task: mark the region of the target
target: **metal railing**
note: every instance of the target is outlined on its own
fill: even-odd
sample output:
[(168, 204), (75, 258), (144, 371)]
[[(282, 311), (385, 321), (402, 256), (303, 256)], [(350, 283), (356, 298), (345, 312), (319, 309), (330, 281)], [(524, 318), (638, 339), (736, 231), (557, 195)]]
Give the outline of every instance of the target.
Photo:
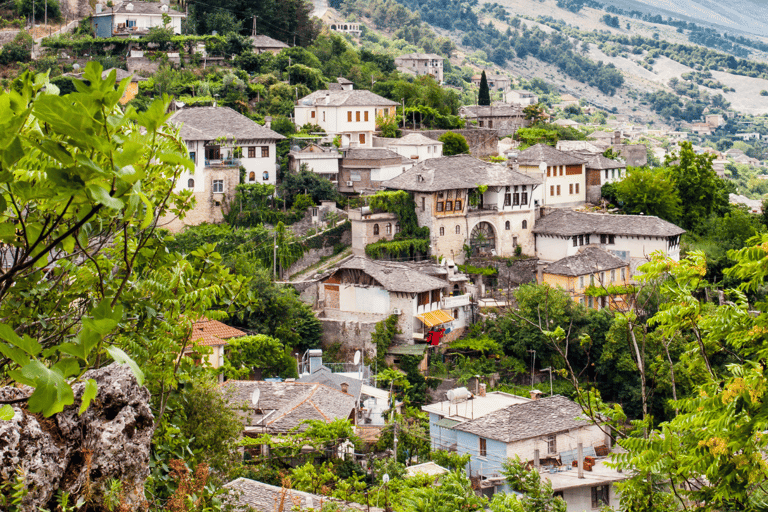
[(205, 167), (239, 167), (241, 162), (240, 159), (231, 158), (229, 159), (223, 159), (213, 160), (205, 159)]
[(446, 296), (442, 298), (442, 308), (453, 308), (465, 306), (471, 303), (471, 294), (463, 294), (465, 295), (451, 296)]

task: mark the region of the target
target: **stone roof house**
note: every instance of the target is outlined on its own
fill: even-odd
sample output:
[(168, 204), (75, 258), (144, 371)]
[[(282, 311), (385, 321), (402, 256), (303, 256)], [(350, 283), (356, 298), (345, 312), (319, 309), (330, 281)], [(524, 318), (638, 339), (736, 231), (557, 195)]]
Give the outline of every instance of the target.
[(194, 164), (194, 172), (183, 172), (177, 184), (177, 190), (192, 190), (197, 203), (184, 219), (173, 217), (163, 219), (160, 224), (172, 231), (178, 231), (187, 225), (196, 225), (207, 222), (214, 223), (223, 221), (226, 205), (234, 199), (236, 186), (240, 183), (240, 167), (245, 168), (245, 183), (276, 184), (276, 143), (285, 137), (270, 129), (268, 122), (264, 127), (228, 107), (195, 107), (177, 110), (168, 121), (180, 127), (180, 135), (187, 145), (190, 158)]
[(601, 192), (602, 188), (605, 184), (618, 182), (626, 176), (626, 164), (620, 161), (607, 158), (600, 153), (593, 156), (587, 156), (587, 163), (585, 167), (586, 178), (587, 202), (598, 204), (602, 198)]
[[(304, 420), (315, 420), (330, 422), (336, 419), (349, 419), (354, 426), (356, 419), (356, 398), (350, 394), (319, 383), (303, 382), (287, 382), (249, 381), (228, 380), (221, 387), (232, 408), (237, 410), (244, 422), (244, 434), (249, 435), (258, 435), (262, 433), (281, 434), (300, 427)], [(259, 392), (258, 404), (254, 404), (251, 397), (258, 388)]]
[[(461, 293), (461, 285), (466, 279), (453, 273), (445, 275), (443, 279), (424, 271), (420, 265), (410, 262), (397, 262), (373, 260), (360, 256), (355, 256), (343, 262), (321, 282), (320, 299), (323, 305), (323, 313), (320, 318), (321, 322), (326, 318), (352, 321), (359, 320), (378, 322), (393, 314), (398, 315), (399, 338), (410, 343), (415, 339), (424, 339), (423, 333), (433, 327), (440, 326), (450, 329), (455, 339), (471, 321), (469, 310), (470, 296)], [(391, 225), (378, 228), (392, 230)], [(432, 322), (432, 317), (438, 318), (437, 322)]]
[(244, 478), (239, 478), (223, 485), (229, 492), (226, 498), (227, 503), (241, 507), (245, 507), (257, 512), (320, 511), (328, 505), (341, 512), (356, 512), (360, 511), (373, 512), (384, 512), (382, 508), (371, 507), (334, 498), (271, 485), (261, 482)]
[(500, 138), (509, 135), (513, 135), (519, 128), (530, 125), (530, 121), (526, 120), (522, 106), (502, 104), (503, 105), (480, 106), (474, 105), (468, 106), (464, 106), (459, 109), (459, 115), (470, 121), (476, 122), (478, 128), (489, 128), (497, 130)]
[(620, 215), (579, 212), (561, 209), (555, 209), (551, 211), (543, 211), (533, 230), (536, 241), (536, 253), (540, 260), (553, 262), (578, 253), (580, 247), (593, 244), (598, 246), (631, 263), (633, 274), (638, 265), (647, 260), (653, 252), (659, 251), (676, 261), (680, 258), (680, 237), (686, 231), (673, 224), (654, 216), (638, 215)]
[(601, 309), (607, 307), (612, 309), (627, 310), (629, 306), (628, 299), (624, 294), (609, 293), (597, 296), (587, 293), (591, 287), (606, 290), (610, 287), (627, 286), (631, 280), (631, 271), (629, 262), (597, 246), (589, 245), (580, 250), (577, 254), (569, 256), (543, 267), (539, 276), (539, 284), (548, 284), (553, 287), (559, 287), (569, 294), (573, 300), (589, 308)]
[(376, 130), (376, 118), (394, 116), (397, 103), (366, 90), (354, 90), (352, 82), (339, 80), (336, 84), (329, 84), (328, 90), (318, 90), (298, 100), (294, 108), (295, 124), (301, 126), (308, 123), (318, 125), (332, 138), (338, 135), (341, 139), (341, 147), (360, 146), (371, 147), (373, 134)]
[(253, 48), (255, 53), (259, 54), (267, 52), (275, 54), (280, 52), (282, 49), (289, 48), (287, 44), (283, 42), (264, 35), (256, 35), (250, 37)]
[(413, 166), (414, 161), (386, 148), (376, 147), (372, 148), (354, 147), (343, 151), (343, 157), (340, 163), (340, 168), (338, 186), (340, 192), (353, 194), (372, 193), (382, 188), (382, 183), (398, 176)]
[(91, 21), (96, 37), (105, 38), (116, 36), (130, 37), (147, 34), (150, 28), (164, 26), (163, 15), (170, 17), (169, 28), (176, 34), (181, 34), (181, 24), (186, 14), (172, 8), (167, 4), (161, 2), (123, 1), (118, 0), (113, 7), (108, 7), (105, 2), (96, 2), (95, 11)]
[(443, 83), (443, 66), (444, 58), (436, 54), (424, 53), (413, 53), (401, 55), (395, 58), (395, 64), (399, 71), (417, 75), (415, 76), (429, 75), (436, 79), (438, 83)]
[(343, 154), (335, 148), (325, 148), (314, 144), (310, 144), (301, 150), (297, 146), (291, 149), (288, 154), (289, 160), (289, 169), (294, 172), (298, 172), (301, 168), (305, 163), (309, 170), (334, 183), (338, 183), (339, 177), (339, 162), (343, 158)]
[(543, 185), (535, 198), (541, 206), (547, 206), (559, 208), (581, 206), (586, 202), (586, 160), (574, 154), (558, 150), (546, 144), (536, 144), (521, 152), (517, 158), (517, 164), (520, 172), (525, 173), (542, 181)]
[(381, 144), (404, 157), (416, 161), (421, 161), (433, 158), (438, 158), (443, 156), (443, 142), (427, 137), (419, 133), (409, 133), (403, 137), (395, 139), (388, 139), (380, 138), (375, 140), (376, 145)]
[[(382, 184), (385, 188), (393, 190), (404, 190), (412, 193), (415, 201), (418, 224), (430, 228), (433, 255), (440, 255), (457, 262), (464, 262), (464, 245), (470, 246), (474, 252), (510, 256), (514, 254), (516, 246), (521, 245), (523, 252), (529, 253), (533, 252), (533, 240), (530, 230), (535, 218), (534, 192), (541, 182), (538, 178), (510, 169), (505, 166), (482, 161), (468, 155), (456, 155), (427, 160), (416, 165), (401, 175)], [(488, 187), (484, 193), (479, 193), (478, 186)], [(353, 241), (355, 236), (355, 226), (353, 222)]]
[(529, 91), (523, 90), (510, 90), (505, 94), (505, 98), (508, 103), (510, 103), (524, 106), (537, 104), (539, 100), (538, 96), (534, 93)]

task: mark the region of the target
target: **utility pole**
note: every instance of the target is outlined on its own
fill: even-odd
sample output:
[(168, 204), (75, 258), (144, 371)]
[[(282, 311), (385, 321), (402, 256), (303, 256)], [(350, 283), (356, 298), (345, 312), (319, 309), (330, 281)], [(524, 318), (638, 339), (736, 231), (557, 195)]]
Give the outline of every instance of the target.
[(531, 385), (533, 388), (534, 382), (535, 360), (536, 351), (534, 350), (530, 350), (527, 352), (532, 352), (533, 356), (533, 359), (531, 371)]
[(35, 0), (33, 0), (32, 19), (32, 24), (31, 22), (32, 27), (32, 31), (34, 32), (35, 18)]
[(47, 0), (45, 0), (45, 25), (47, 28)]

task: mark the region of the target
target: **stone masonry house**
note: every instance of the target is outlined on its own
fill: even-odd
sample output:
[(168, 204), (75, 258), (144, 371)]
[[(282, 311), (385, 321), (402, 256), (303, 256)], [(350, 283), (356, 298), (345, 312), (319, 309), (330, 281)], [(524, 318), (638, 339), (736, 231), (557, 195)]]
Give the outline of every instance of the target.
[(542, 215), (537, 221), (533, 231), (535, 237), (536, 255), (541, 261), (554, 262), (578, 254), (580, 247), (591, 245), (596, 245), (631, 263), (633, 274), (638, 265), (646, 261), (652, 253), (659, 251), (676, 261), (680, 259), (680, 238), (685, 231), (677, 226), (654, 216), (636, 215), (620, 215), (578, 212), (562, 209), (556, 209), (551, 211), (542, 210)]
[[(471, 321), (470, 296), (462, 293), (459, 283), (466, 279), (451, 280), (452, 275), (446, 275), (444, 279), (431, 274), (416, 263), (370, 260), (364, 257), (356, 256), (340, 264), (334, 272), (322, 280), (319, 295), (324, 310), (319, 320), (326, 318), (349, 321), (378, 322), (393, 314), (398, 316), (399, 337), (411, 344), (414, 338), (423, 339), (423, 332), (440, 325), (455, 334), (447, 340), (457, 337)], [(362, 346), (363, 353), (369, 353), (373, 347)]]
[[(486, 74), (487, 84), (488, 82), (489, 89), (494, 90), (504, 91), (510, 88), (511, 84), (511, 80), (508, 76)], [(473, 84), (479, 87), (481, 80), (482, 75), (478, 74), (472, 76), (471, 80)]]
[(338, 187), (340, 192), (347, 194), (357, 194), (366, 192), (370, 193), (382, 189), (382, 183), (398, 176), (413, 166), (414, 161), (386, 148), (351, 148), (344, 151), (344, 156), (340, 163), (340, 167)]
[(187, 144), (190, 158), (194, 164), (194, 172), (181, 174), (176, 190), (192, 190), (197, 203), (184, 219), (166, 218), (162, 225), (172, 231), (180, 231), (185, 225), (196, 225), (207, 222), (214, 223), (223, 221), (228, 202), (234, 199), (236, 186), (240, 183), (240, 167), (245, 168), (245, 183), (276, 184), (276, 144), (283, 136), (271, 130), (268, 125), (262, 126), (228, 107), (196, 107), (179, 110), (170, 118), (170, 122), (181, 126), (181, 137)]
[(92, 24), (96, 37), (105, 38), (116, 36), (123, 36), (128, 37), (133, 36), (146, 35), (151, 27), (163, 27), (163, 15), (169, 16), (171, 20), (169, 26), (175, 34), (181, 34), (182, 19), (186, 18), (185, 14), (169, 7), (168, 3), (158, 2), (148, 2), (140, 1), (132, 2), (116, 1), (114, 7), (108, 7), (105, 1), (96, 3), (95, 12), (92, 16)]
[(605, 157), (600, 153), (588, 159), (586, 166), (587, 202), (598, 204), (602, 198), (601, 191), (603, 185), (610, 183), (614, 183), (623, 179), (626, 174), (626, 165), (622, 162)]
[(629, 285), (631, 280), (631, 274), (629, 262), (618, 257), (597, 246), (590, 245), (583, 248), (575, 255), (566, 257), (553, 263), (546, 265), (542, 270), (539, 283), (561, 288), (569, 294), (573, 300), (591, 309), (601, 309), (606, 307), (623, 311), (628, 309), (627, 298), (623, 294), (596, 296), (586, 293), (590, 287), (607, 290), (611, 287)]
[[(228, 380), (222, 384), (222, 390), (232, 409), (236, 409), (244, 424), (244, 435), (258, 436), (263, 433), (282, 434), (300, 426), (304, 420), (317, 420), (329, 423), (336, 419), (349, 419), (354, 426), (356, 419), (356, 398), (352, 395), (319, 383)], [(258, 388), (258, 402), (254, 404), (252, 398)]]
[(225, 499), (226, 503), (236, 506), (238, 510), (243, 509), (258, 512), (292, 511), (305, 512), (314, 512), (328, 509), (341, 512), (384, 512), (384, 509), (369, 506), (325, 496), (272, 485), (241, 477), (224, 485), (225, 489), (229, 491)]
[(544, 183), (536, 197), (540, 206), (557, 207), (571, 207), (583, 205), (586, 200), (586, 191), (585, 160), (572, 154), (560, 151), (546, 144), (537, 144), (528, 148), (520, 153), (517, 160), (520, 172), (533, 176), (540, 180)]
[(411, 73), (417, 76), (428, 75), (432, 76), (439, 83), (443, 83), (443, 57), (435, 54), (412, 53), (399, 56), (395, 58), (395, 64), (399, 70), (407, 73)]
[[(537, 215), (533, 199), (536, 188), (541, 184), (539, 179), (496, 164), (488, 163), (467, 155), (456, 155), (428, 160), (418, 164), (398, 177), (383, 183), (384, 188), (395, 190), (404, 190), (413, 194), (419, 226), (429, 227), (431, 239), (431, 255), (444, 256), (452, 261), (463, 262), (465, 257), (464, 245), (470, 247), (473, 253), (506, 256), (514, 255), (516, 246), (520, 245), (524, 253), (532, 253), (534, 249), (531, 229)], [(487, 188), (482, 194), (478, 189), (482, 186)], [(355, 226), (353, 222), (353, 240), (355, 236)]]
[(376, 117), (394, 116), (397, 103), (365, 90), (354, 90), (351, 82), (340, 79), (339, 83), (329, 85), (329, 89), (316, 91), (298, 101), (294, 110), (296, 126), (301, 126), (308, 123), (318, 125), (331, 137), (341, 136), (341, 147), (360, 146), (371, 147), (373, 135), (376, 130)]
[(500, 105), (482, 106), (473, 105), (460, 107), (459, 114), (469, 121), (475, 121), (479, 128), (489, 128), (497, 130), (500, 138), (508, 135), (512, 135), (520, 128), (531, 124), (525, 118), (522, 107), (518, 105)]
[(258, 54), (269, 52), (270, 53), (275, 54), (279, 53), (282, 49), (289, 48), (289, 46), (281, 41), (274, 39), (265, 35), (257, 35), (250, 37), (254, 52)]
[(443, 157), (443, 142), (429, 138), (419, 133), (410, 133), (401, 138), (395, 139), (389, 139), (381, 138), (375, 139), (375, 145), (381, 144), (404, 157), (416, 161), (422, 161), (432, 158)]

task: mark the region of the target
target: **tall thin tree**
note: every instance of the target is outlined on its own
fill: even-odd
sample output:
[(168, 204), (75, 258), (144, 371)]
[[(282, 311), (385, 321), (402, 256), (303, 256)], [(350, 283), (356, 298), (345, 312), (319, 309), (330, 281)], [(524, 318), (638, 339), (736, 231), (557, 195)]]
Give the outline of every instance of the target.
[(481, 77), (479, 89), (478, 100), (478, 105), (485, 106), (491, 106), (491, 101), (490, 92), (485, 71), (483, 71)]

